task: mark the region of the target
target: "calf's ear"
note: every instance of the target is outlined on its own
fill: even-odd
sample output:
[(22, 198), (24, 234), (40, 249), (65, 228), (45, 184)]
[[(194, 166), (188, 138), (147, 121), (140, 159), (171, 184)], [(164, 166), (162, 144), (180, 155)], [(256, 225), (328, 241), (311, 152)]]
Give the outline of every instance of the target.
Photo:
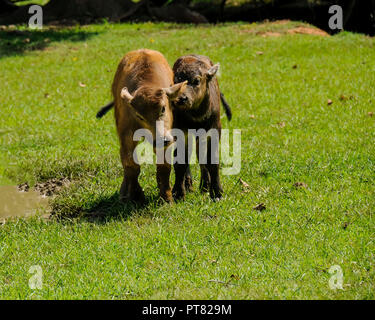
[(207, 79), (210, 80), (215, 76), (219, 69), (220, 65), (218, 62), (217, 64), (216, 64), (210, 68), (207, 72)]
[(133, 98), (133, 96), (131, 95), (126, 87), (124, 87), (121, 91), (121, 98), (125, 100), (126, 102), (130, 103)]
[(187, 81), (184, 81), (184, 82), (176, 84), (168, 88), (163, 88), (164, 91), (171, 100), (173, 100), (177, 98), (179, 94), (181, 94), (185, 91), (187, 83)]

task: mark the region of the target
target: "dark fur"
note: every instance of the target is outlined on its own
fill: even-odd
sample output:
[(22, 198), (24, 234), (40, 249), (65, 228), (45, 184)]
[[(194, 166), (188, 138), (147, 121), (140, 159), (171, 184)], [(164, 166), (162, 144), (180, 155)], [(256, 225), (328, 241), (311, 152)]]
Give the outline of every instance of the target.
[(101, 118), (111, 109), (112, 109), (114, 105), (114, 101), (111, 101), (111, 102), (101, 108), (96, 115), (96, 118), (100, 119)]
[[(217, 129), (220, 137), (221, 130), (220, 111), (220, 101), (222, 101), (227, 116), (230, 121), (232, 114), (229, 106), (220, 92), (218, 82), (215, 76), (210, 74), (215, 67), (208, 57), (197, 55), (189, 55), (179, 58), (175, 63), (173, 68), (175, 84), (186, 80), (188, 83), (185, 92), (173, 103), (174, 123), (174, 127), (184, 130), (186, 133), (190, 129), (204, 129), (208, 131), (211, 129)], [(210, 196), (215, 199), (222, 197), (223, 190), (220, 183), (219, 170), (219, 165), (211, 163), (209, 156), (206, 165), (201, 163), (201, 175), (200, 188), (203, 192), (210, 191)], [(173, 193), (176, 199), (184, 198), (186, 191), (192, 188), (192, 179), (188, 161), (190, 157), (185, 151), (186, 156), (185, 164), (176, 163), (174, 166), (176, 177)], [(211, 155), (210, 144), (208, 144), (207, 156)], [(199, 153), (199, 148), (197, 142), (197, 153)]]
[(220, 92), (220, 96), (222, 104), (223, 104), (224, 110), (229, 121), (231, 121), (232, 117), (232, 112), (230, 107), (226, 100), (225, 101), (224, 94)]

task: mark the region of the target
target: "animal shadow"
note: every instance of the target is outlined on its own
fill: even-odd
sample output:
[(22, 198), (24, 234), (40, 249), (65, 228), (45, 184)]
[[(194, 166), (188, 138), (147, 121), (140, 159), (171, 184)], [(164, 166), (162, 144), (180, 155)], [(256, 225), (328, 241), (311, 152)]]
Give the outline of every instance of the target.
[(100, 224), (104, 224), (110, 221), (117, 220), (127, 220), (132, 216), (138, 214), (146, 214), (153, 208), (161, 204), (157, 197), (153, 196), (146, 196), (145, 202), (141, 204), (128, 201), (121, 201), (119, 195), (118, 191), (111, 195), (104, 196), (97, 201), (93, 203), (89, 208), (84, 211), (80, 218), (85, 221)]
[(96, 32), (92, 32), (84, 30), (71, 28), (53, 28), (51, 27), (44, 30), (24, 30), (10, 29), (0, 30), (0, 58), (24, 53), (36, 50), (43, 50), (50, 46), (53, 43), (64, 41), (68, 41), (77, 42), (84, 41), (100, 33)]

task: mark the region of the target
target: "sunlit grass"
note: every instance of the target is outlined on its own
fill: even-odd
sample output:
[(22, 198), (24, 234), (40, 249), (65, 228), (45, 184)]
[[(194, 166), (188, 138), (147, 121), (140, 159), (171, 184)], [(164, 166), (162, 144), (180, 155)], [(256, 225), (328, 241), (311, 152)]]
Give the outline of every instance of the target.
[[(374, 38), (345, 33), (330, 37), (285, 34), (274, 37), (263, 37), (255, 31), (275, 31), (286, 26), (240, 24), (197, 27), (147, 23), (122, 25), (98, 25), (62, 30), (44, 30), (47, 34), (36, 32), (15, 38), (4, 34), (0, 43), (1, 104), (0, 135), (1, 172), (16, 183), (43, 181), (58, 177), (67, 177), (74, 182), (51, 202), (52, 209), (59, 215), (79, 217), (66, 220), (43, 221), (37, 218), (7, 222), (0, 226), (0, 298), (120, 298), (124, 299), (155, 298), (295, 298), (374, 299), (374, 247), (375, 118), (367, 114), (374, 111), (375, 61)], [(100, 121), (94, 118), (98, 108), (110, 100), (110, 85), (119, 60), (127, 51), (143, 47), (160, 50), (172, 65), (179, 56), (189, 53), (205, 54), (221, 65), (220, 86), (233, 110), (233, 120), (229, 123), (223, 115), (223, 128), (242, 129), (242, 167), (239, 176), (221, 176), (226, 198), (216, 203), (197, 191), (188, 195), (186, 201), (171, 205), (158, 205), (154, 166), (142, 167), (141, 183), (150, 202), (146, 209), (119, 205), (117, 198), (122, 176), (118, 144), (112, 112)], [(38, 264), (43, 268), (43, 289), (34, 291), (28, 287), (29, 267)], [(331, 265), (340, 265), (344, 274), (344, 290), (331, 290), (328, 285)], [(90, 219), (91, 214), (105, 212), (106, 220)], [(193, 166), (194, 186), (198, 188), (198, 167)], [(266, 210), (257, 212), (253, 207), (264, 202)], [(246, 191), (238, 181), (239, 177), (250, 185)], [(295, 188), (295, 182), (304, 182), (308, 188)]]

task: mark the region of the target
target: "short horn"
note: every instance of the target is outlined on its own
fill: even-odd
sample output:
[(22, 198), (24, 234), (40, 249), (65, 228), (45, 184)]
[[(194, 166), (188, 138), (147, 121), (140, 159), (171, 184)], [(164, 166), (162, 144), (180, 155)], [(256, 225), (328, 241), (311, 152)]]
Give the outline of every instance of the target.
[(128, 87), (124, 87), (121, 91), (121, 98), (129, 102), (133, 99), (133, 97), (129, 92), (127, 88)]

